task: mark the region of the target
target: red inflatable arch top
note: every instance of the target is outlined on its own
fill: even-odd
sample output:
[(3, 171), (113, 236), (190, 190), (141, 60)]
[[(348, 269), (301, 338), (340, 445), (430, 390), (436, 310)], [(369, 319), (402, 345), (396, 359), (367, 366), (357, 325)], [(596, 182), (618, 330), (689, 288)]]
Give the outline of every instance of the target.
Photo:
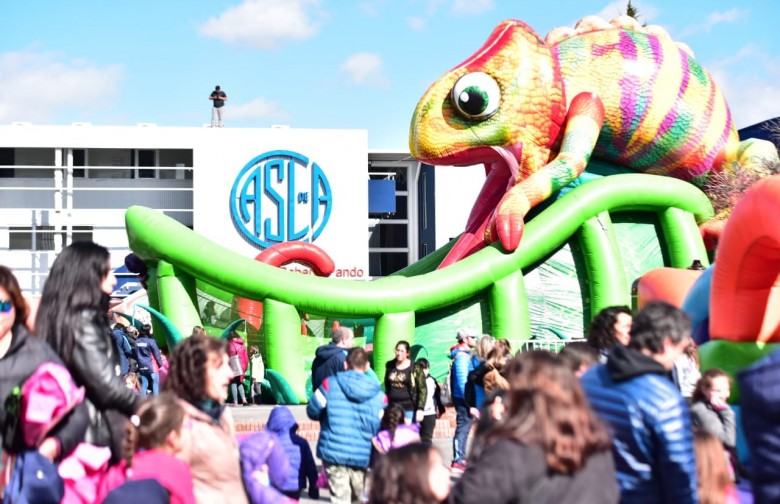
[(710, 293), (710, 338), (739, 342), (767, 342), (780, 343), (780, 174), (762, 179), (748, 190), (732, 212), (718, 246)]
[(637, 286), (637, 306), (639, 310), (652, 301), (664, 301), (681, 308), (686, 297), (693, 285), (702, 273), (702, 271), (695, 270), (664, 267), (651, 270), (641, 277)]
[[(298, 262), (310, 267), (315, 275), (325, 277), (331, 275), (335, 269), (335, 263), (323, 249), (311, 243), (297, 241), (280, 243), (266, 249), (256, 256), (254, 260), (278, 267), (293, 262)], [(262, 324), (263, 307), (262, 302), (238, 297), (236, 304), (238, 315), (246, 320), (248, 325), (259, 331)]]

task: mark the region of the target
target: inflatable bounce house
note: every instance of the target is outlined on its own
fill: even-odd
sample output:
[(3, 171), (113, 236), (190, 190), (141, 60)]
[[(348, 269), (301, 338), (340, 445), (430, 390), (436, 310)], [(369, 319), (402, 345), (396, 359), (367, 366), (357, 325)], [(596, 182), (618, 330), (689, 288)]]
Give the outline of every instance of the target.
[[(430, 359), (433, 376), (440, 380), (447, 374), (448, 351), (458, 327), (467, 326), (510, 341), (515, 350), (533, 339), (557, 342), (582, 337), (593, 315), (609, 305), (635, 305), (645, 299), (669, 299), (690, 308), (697, 321), (703, 363), (734, 371), (764, 354), (780, 336), (777, 284), (780, 267), (780, 179), (768, 176), (778, 163), (777, 151), (770, 142), (738, 138), (726, 101), (709, 72), (699, 65), (688, 47), (674, 42), (661, 27), (645, 26), (626, 16), (608, 22), (591, 16), (580, 21), (575, 28), (556, 28), (543, 38), (523, 22), (512, 20), (499, 24), (482, 47), (431, 85), (419, 102), (411, 120), (410, 151), (420, 161), (435, 165), (485, 165), (486, 180), (461, 237), (396, 274), (365, 283), (329, 278), (327, 259), (313, 246), (288, 243), (253, 260), (221, 247), (160, 213), (139, 206), (127, 209), (126, 224), (130, 246), (146, 267), (149, 305), (156, 320), (170, 322), (165, 332), (171, 344), (198, 324), (217, 336), (231, 323), (262, 349), (270, 379), (284, 402), (306, 402), (308, 366), (334, 321), (361, 327), (361, 344), (372, 345), (374, 367), (381, 378), (398, 340), (411, 341), (414, 354)], [(742, 198), (739, 192), (718, 193), (716, 181), (733, 176), (761, 181)], [(314, 264), (318, 275), (300, 275), (277, 267), (292, 260)], [(703, 272), (687, 270), (694, 263), (708, 269)], [(723, 227), (737, 201), (729, 226)]]

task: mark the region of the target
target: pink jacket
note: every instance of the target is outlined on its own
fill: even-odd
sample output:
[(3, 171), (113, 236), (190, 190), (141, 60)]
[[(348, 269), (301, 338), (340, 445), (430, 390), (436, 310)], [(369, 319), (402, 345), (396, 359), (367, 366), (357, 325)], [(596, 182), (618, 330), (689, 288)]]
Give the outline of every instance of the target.
[(377, 435), (372, 438), (372, 444), (376, 451), (383, 454), (388, 452), (391, 448), (398, 448), (416, 442), (420, 442), (419, 431), (419, 427), (415, 424), (410, 425), (402, 424), (396, 427), (394, 438), (391, 440), (389, 430), (381, 430)]
[[(170, 492), (170, 504), (195, 504), (196, 500), (193, 491), (192, 474), (187, 464), (173, 456), (157, 450), (146, 450), (133, 455), (131, 480), (154, 479)], [(101, 502), (109, 492), (126, 482), (126, 464), (124, 460), (118, 465), (110, 468), (99, 486), (96, 502)]]
[(229, 356), (238, 355), (241, 365), (243, 374), (245, 374), (248, 368), (249, 361), (247, 351), (242, 338), (235, 338), (230, 340), (229, 345)]

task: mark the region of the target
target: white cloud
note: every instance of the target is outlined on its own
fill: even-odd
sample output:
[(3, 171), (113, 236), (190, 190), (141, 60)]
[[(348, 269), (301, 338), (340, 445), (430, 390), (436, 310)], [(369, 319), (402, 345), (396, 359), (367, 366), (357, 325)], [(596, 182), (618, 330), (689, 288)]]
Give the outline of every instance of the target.
[(273, 49), (286, 41), (307, 39), (317, 34), (321, 25), (324, 14), (319, 8), (320, 0), (246, 0), (241, 4), (227, 9), (216, 18), (212, 17), (200, 27), (199, 33), (204, 36), (213, 38), (229, 44), (256, 49)]
[(389, 81), (382, 71), (382, 60), (380, 54), (364, 52), (351, 55), (341, 66), (341, 70), (346, 73), (353, 84), (374, 86), (384, 88), (389, 86)]
[(56, 120), (61, 112), (77, 110), (82, 111), (93, 110), (110, 106), (118, 94), (122, 68), (118, 64), (102, 67), (80, 60), (62, 61), (60, 55), (54, 53), (38, 52), (29, 49), (24, 51), (0, 53), (0, 88), (6, 91), (0, 95), (0, 122), (24, 121), (35, 122), (48, 122)]
[(453, 12), (460, 14), (477, 14), (491, 10), (494, 8), (493, 0), (455, 0), (452, 8)]
[(734, 122), (739, 129), (780, 115), (780, 59), (768, 55), (752, 45), (748, 45), (741, 48), (732, 56), (721, 60), (709, 65), (713, 77), (722, 89), (731, 110)]
[(282, 110), (275, 104), (261, 97), (245, 103), (228, 107), (226, 114), (229, 120), (258, 119), (273, 119), (286, 121), (290, 119), (290, 115), (286, 112)]
[(694, 34), (702, 32), (708, 33), (715, 25), (726, 23), (733, 23), (746, 16), (747, 12), (736, 7), (724, 12), (711, 12), (707, 17), (704, 22), (690, 25), (682, 29), (678, 36), (681, 38), (687, 37)]
[(415, 16), (407, 18), (407, 23), (413, 30), (417, 32), (421, 32), (425, 27), (426, 23), (424, 19), (420, 17)]

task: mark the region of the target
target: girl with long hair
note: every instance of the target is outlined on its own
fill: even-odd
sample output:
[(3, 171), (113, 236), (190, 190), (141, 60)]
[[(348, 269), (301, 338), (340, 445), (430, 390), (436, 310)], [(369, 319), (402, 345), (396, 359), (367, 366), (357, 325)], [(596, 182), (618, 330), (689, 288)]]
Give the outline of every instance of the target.
[(391, 450), (411, 443), (420, 441), (419, 430), (418, 425), (406, 425), (405, 420), (404, 409), (399, 404), (390, 404), (385, 409), (380, 426), (380, 431), (372, 439), (372, 465), (379, 458)]
[(371, 473), (369, 495), (369, 504), (432, 504), (444, 502), (450, 490), (450, 472), (443, 464), (442, 457), (435, 448), (417, 443), (413, 443), (393, 450), (379, 460)]
[(508, 364), (509, 386), (507, 410), (502, 420), (487, 434), (484, 448), (469, 464), (465, 472), (453, 489), (450, 499), (452, 503), (490, 502), (494, 504), (526, 502), (563, 504), (585, 502), (616, 503), (619, 497), (611, 451), (611, 442), (607, 432), (590, 408), (577, 378), (558, 356), (549, 352), (526, 352)]
[(125, 421), (136, 411), (141, 401), (140, 397), (127, 388), (119, 375), (119, 360), (109, 326), (109, 297), (116, 283), (110, 264), (110, 257), (107, 249), (92, 242), (76, 242), (63, 249), (54, 262), (44, 286), (35, 324), (36, 333), (53, 348), (73, 376), (75, 382), (86, 389), (86, 400), (90, 415), (90, 426), (85, 440), (94, 444), (111, 447), (113, 464), (121, 459), (121, 446)]
[(739, 497), (733, 484), (727, 462), (723, 455), (722, 447), (718, 438), (711, 433), (698, 428), (694, 428), (694, 444), (696, 460), (698, 492), (700, 504), (739, 504)]
[(198, 502), (218, 502), (226, 504), (244, 504), (248, 502), (243, 486), (238, 447), (232, 416), (225, 403), (229, 381), (234, 377), (228, 362), (228, 343), (218, 338), (194, 335), (180, 342), (174, 349), (163, 389), (177, 396), (191, 422), (191, 442), (183, 448), (184, 458), (191, 468), (195, 495)]
[(111, 469), (101, 482), (96, 501), (101, 502), (109, 492), (127, 482), (148, 479), (155, 479), (169, 492), (171, 504), (195, 504), (191, 470), (179, 457), (185, 446), (191, 443), (189, 422), (183, 407), (175, 396), (169, 393), (163, 393), (143, 404), (127, 424), (124, 441), (124, 460)]

